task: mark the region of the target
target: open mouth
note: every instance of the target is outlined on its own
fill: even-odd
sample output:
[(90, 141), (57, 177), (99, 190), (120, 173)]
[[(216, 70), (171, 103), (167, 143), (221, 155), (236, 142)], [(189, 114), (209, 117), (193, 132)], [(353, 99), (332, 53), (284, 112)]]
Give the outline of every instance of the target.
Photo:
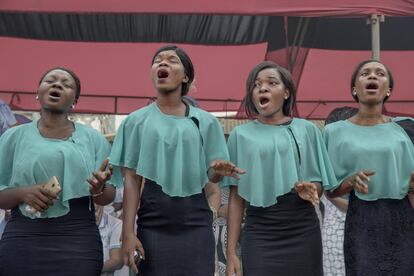
[(49, 98), (53, 100), (59, 100), (60, 98), (60, 93), (56, 91), (53, 91), (49, 93)]
[(163, 79), (168, 78), (169, 74), (169, 72), (165, 69), (159, 69), (157, 73), (157, 77), (160, 79)]
[(378, 88), (379, 87), (377, 83), (371, 83), (367, 84), (365, 88), (368, 90), (377, 90)]
[(269, 98), (265, 97), (260, 97), (259, 100), (260, 105), (263, 106), (267, 105), (270, 101)]

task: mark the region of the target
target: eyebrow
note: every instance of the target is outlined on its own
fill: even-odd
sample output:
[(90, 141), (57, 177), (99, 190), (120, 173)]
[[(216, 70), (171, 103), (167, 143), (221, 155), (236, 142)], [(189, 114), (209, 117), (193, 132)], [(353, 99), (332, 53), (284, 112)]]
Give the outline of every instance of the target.
[[(385, 71), (386, 69), (382, 67), (377, 66), (379, 67), (375, 67), (372, 69), (377, 70), (381, 70)], [(362, 71), (369, 70), (371, 70), (372, 67), (368, 67), (368, 69), (366, 66), (365, 68), (361, 68)]]
[[(52, 74), (53, 75), (48, 75), (42, 80), (45, 80), (49, 78), (53, 78), (54, 80), (58, 79), (58, 77)], [(72, 80), (68, 79), (70, 78), (64, 77), (62, 79), (63, 82), (68, 82), (69, 80), (69, 82)]]
[[(274, 80), (281, 81), (281, 79), (277, 77), (270, 76), (268, 77), (263, 78), (265, 79)], [(260, 79), (257, 77), (255, 80), (255, 81), (259, 81)]]
[[(176, 55), (171, 55), (167, 57), (169, 58), (168, 59), (174, 58), (177, 59), (181, 59)], [(162, 58), (163, 56), (161, 53), (157, 55), (156, 55), (154, 59), (154, 60), (158, 58)]]

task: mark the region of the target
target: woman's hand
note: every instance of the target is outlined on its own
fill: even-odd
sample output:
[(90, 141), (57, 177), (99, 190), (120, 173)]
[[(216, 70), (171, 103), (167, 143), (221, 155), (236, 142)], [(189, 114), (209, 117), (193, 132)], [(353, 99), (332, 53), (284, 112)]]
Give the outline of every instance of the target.
[(223, 176), (229, 176), (238, 179), (240, 179), (239, 174), (243, 174), (246, 172), (245, 171), (235, 166), (232, 162), (225, 160), (215, 160), (210, 164), (208, 173), (210, 181), (214, 182), (215, 183), (219, 182)]
[(232, 255), (228, 255), (227, 259), (226, 270), (226, 276), (242, 276), (241, 268), (241, 264), (239, 259), (236, 254), (230, 254)]
[(108, 166), (109, 159), (105, 159), (102, 163), (98, 171), (96, 171), (92, 172), (92, 176), (88, 179), (87, 180), (90, 185), (89, 189), (91, 194), (94, 195), (102, 193), (104, 188), (105, 183), (111, 178), (112, 172), (112, 166), (110, 165)]
[(317, 207), (319, 204), (319, 199), (318, 190), (315, 183), (307, 182), (297, 182), (294, 187), (295, 190), (302, 199), (311, 202), (313, 206)]
[(37, 184), (32, 186), (31, 186), (24, 189), (23, 202), (32, 207), (37, 211), (42, 212), (49, 208), (50, 206), (57, 197), (57, 194), (55, 194), (51, 192), (44, 188), (44, 184)]
[(130, 266), (134, 273), (138, 273), (138, 269), (135, 263), (135, 256), (134, 254), (137, 249), (140, 253), (142, 259), (145, 260), (145, 252), (141, 242), (139, 240), (133, 233), (125, 237), (123, 237), (122, 243), (122, 247), (124, 264)]
[(367, 171), (362, 171), (358, 172), (349, 178), (349, 182), (350, 184), (353, 188), (356, 191), (363, 194), (367, 194), (368, 192), (368, 183), (370, 180), (370, 176), (374, 175), (375, 173), (374, 171), (370, 171), (366, 170)]

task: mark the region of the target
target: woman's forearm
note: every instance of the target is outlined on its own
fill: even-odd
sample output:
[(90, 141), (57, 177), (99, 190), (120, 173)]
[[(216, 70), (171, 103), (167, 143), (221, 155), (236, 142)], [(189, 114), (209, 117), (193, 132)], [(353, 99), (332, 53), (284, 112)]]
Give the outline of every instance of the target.
[(345, 213), (347, 212), (348, 204), (348, 200), (338, 197), (337, 198), (333, 198), (327, 197), (327, 198), (336, 208)]
[(205, 186), (205, 190), (206, 196), (209, 206), (215, 208), (216, 211), (218, 211), (220, 207), (221, 203), (221, 197), (220, 192), (221, 194), (218, 184), (210, 182)]
[(326, 191), (326, 193), (327, 197), (331, 198), (343, 196), (343, 195), (347, 194), (353, 190), (353, 187), (351, 179), (352, 179), (352, 176), (351, 176), (347, 178), (340, 184), (341, 185), (332, 191)]
[(99, 205), (104, 206), (110, 204), (114, 200), (116, 192), (115, 187), (109, 184), (105, 184), (105, 187), (102, 192), (104, 192), (100, 195), (94, 196), (92, 193), (92, 197), (93, 197), (95, 203)]
[(12, 209), (14, 208), (23, 202), (23, 197), (26, 188), (22, 187), (18, 188), (13, 188), (7, 189), (0, 191), (0, 209)]
[(238, 189), (235, 185), (230, 188), (230, 192), (228, 208), (228, 237), (227, 256), (231, 255), (236, 253), (236, 247), (240, 236), (241, 226), (242, 221), (244, 212), (244, 205), (245, 203), (243, 198), (238, 195)]
[(142, 177), (137, 175), (134, 169), (125, 168), (124, 194), (123, 197), (123, 223), (122, 232), (123, 236), (125, 235), (134, 234), (134, 227), (135, 219), (137, 212), (140, 200), (140, 194), (142, 182)]

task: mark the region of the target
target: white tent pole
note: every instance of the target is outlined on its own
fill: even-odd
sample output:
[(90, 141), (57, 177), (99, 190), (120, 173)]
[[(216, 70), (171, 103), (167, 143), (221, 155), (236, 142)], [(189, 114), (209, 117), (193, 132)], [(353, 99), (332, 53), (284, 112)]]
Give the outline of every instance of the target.
[(380, 15), (374, 14), (368, 19), (368, 23), (371, 25), (371, 35), (372, 55), (372, 59), (375, 60), (380, 60), (380, 22), (384, 22), (384, 15)]

